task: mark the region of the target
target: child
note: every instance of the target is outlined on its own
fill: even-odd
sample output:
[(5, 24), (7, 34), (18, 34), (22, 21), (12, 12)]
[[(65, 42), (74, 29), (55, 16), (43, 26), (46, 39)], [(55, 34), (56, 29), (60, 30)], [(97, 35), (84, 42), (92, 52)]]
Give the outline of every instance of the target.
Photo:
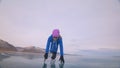
[(58, 48), (59, 45), (60, 51), (60, 56), (59, 61), (62, 63), (64, 63), (64, 56), (63, 47), (62, 36), (61, 38), (60, 33), (58, 29), (54, 29), (51, 36), (49, 36), (49, 39), (48, 37), (46, 48), (44, 57), (45, 59), (45, 61), (48, 57), (49, 50), (52, 54), (51, 58), (53, 61), (56, 57), (57, 52)]

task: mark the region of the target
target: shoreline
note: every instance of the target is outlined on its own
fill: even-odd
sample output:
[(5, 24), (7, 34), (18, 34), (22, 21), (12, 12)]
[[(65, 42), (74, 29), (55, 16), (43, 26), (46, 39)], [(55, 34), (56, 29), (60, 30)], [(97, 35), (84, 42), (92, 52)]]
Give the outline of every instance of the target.
[(13, 55), (44, 55), (44, 53), (38, 53), (28, 52), (24, 52), (12, 51), (0, 51), (0, 54), (4, 54)]

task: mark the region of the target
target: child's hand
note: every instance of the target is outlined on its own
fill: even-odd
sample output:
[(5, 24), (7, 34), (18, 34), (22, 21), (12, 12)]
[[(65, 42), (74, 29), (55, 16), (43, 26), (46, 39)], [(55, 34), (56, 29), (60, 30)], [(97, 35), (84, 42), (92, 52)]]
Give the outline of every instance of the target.
[(48, 57), (48, 53), (45, 53), (44, 58), (47, 59)]
[(61, 55), (59, 61), (62, 63), (64, 63), (64, 57), (62, 56)]

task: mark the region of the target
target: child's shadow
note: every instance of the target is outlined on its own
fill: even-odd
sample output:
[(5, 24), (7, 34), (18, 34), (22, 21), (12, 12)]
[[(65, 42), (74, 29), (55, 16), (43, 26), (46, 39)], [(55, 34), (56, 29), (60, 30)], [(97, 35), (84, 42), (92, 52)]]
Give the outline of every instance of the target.
[[(59, 68), (64, 68), (64, 64), (62, 63), (60, 63), (59, 66)], [(56, 65), (55, 64), (51, 64), (50, 67), (51, 68), (56, 68)], [(47, 68), (47, 64), (45, 62), (42, 67), (43, 68)], [(48, 66), (48, 68), (49, 68), (49, 67)]]

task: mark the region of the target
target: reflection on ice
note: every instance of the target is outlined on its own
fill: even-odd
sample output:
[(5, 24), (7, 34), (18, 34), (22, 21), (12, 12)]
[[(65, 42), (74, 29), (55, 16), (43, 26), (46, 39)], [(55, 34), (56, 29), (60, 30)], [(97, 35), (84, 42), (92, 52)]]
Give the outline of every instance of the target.
[(0, 53), (0, 61), (3, 61), (5, 59), (10, 57), (10, 56), (4, 53)]
[(64, 64), (59, 64), (59, 68), (64, 68)]
[(60, 58), (58, 57), (57, 56), (56, 60), (55, 64), (51, 64), (50, 62), (51, 58), (50, 57), (47, 61), (46, 59), (46, 63), (44, 63), (44, 59), (43, 55), (38, 54), (40, 53), (36, 54), (30, 54), (14, 53), (16, 54), (12, 53), (0, 53), (0, 68), (120, 68), (120, 57), (118, 56), (94, 56), (96, 55), (89, 56), (81, 55), (83, 56), (69, 55), (65, 55), (65, 62), (64, 64), (60, 64), (58, 59)]
[[(57, 64), (50, 64), (50, 68), (57, 68), (56, 65)], [(64, 64), (62, 63), (60, 63), (59, 66), (59, 68), (64, 68)], [(43, 68), (47, 68), (47, 64), (45, 62), (42, 67)], [(49, 66), (48, 65), (48, 67), (49, 67)]]
[(47, 68), (47, 64), (45, 63), (44, 63), (42, 68)]

